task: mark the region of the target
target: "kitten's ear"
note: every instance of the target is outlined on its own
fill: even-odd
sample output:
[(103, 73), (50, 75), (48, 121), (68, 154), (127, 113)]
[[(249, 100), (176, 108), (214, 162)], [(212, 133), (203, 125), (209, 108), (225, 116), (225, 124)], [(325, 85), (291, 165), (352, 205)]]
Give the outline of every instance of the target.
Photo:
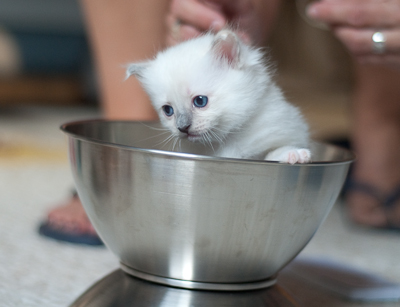
[(139, 63), (132, 63), (127, 66), (126, 75), (126, 79), (128, 79), (131, 75), (135, 75), (138, 79), (142, 79), (143, 78), (143, 74), (144, 72), (150, 64), (149, 62), (141, 62)]
[(237, 35), (233, 32), (228, 30), (220, 30), (216, 35), (212, 44), (212, 52), (216, 55), (218, 59), (221, 59), (227, 61), (229, 65), (235, 68), (240, 68), (241, 64), (241, 42)]

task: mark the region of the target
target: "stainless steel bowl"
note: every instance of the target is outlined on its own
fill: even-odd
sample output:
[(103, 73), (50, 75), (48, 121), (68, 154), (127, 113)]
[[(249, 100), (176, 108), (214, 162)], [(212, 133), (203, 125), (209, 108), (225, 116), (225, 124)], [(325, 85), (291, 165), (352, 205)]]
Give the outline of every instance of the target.
[(305, 247), (327, 215), (338, 196), (354, 156), (346, 150), (321, 144), (314, 144), (312, 164), (290, 165), (267, 161), (245, 160), (211, 157), (204, 148), (182, 140), (177, 153), (164, 141), (167, 135), (158, 123), (146, 123), (96, 120), (64, 124), (61, 129), (68, 134), (70, 159), (73, 173), (79, 195), (93, 225), (108, 248), (118, 256), (125, 271), (138, 277), (165, 284), (193, 289), (236, 290), (245, 290), (265, 287), (273, 284), (275, 275)]

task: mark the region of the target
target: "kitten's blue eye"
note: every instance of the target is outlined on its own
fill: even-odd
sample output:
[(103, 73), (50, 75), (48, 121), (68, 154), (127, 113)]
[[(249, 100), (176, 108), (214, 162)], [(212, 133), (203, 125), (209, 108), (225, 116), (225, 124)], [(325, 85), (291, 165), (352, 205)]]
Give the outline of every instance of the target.
[(200, 95), (198, 96), (197, 96), (193, 98), (193, 102), (194, 106), (199, 107), (197, 108), (202, 108), (206, 106), (208, 102), (208, 98), (209, 97)]
[(173, 107), (172, 107), (169, 105), (164, 105), (162, 108), (164, 112), (166, 115), (167, 116), (169, 117), (173, 115), (174, 114), (174, 110)]

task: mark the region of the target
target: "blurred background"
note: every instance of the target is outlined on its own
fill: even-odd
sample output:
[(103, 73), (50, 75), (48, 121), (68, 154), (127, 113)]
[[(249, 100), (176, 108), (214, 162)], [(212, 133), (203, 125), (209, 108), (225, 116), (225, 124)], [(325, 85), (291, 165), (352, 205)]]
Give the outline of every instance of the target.
[(71, 105), (92, 103), (96, 98), (96, 90), (89, 48), (87, 43), (83, 19), (78, 2), (74, 0), (59, 0), (55, 1), (37, 0), (30, 1), (16, 0), (3, 0), (0, 4), (0, 105), (32, 104)]
[[(0, 300), (2, 306), (66, 306), (93, 282), (118, 266), (117, 260), (104, 248), (96, 249), (59, 243), (39, 236), (38, 229), (40, 222), (44, 220), (49, 210), (69, 197), (74, 186), (68, 163), (66, 139), (58, 128), (61, 124), (69, 121), (100, 116), (95, 76), (79, 2), (75, 0), (0, 0), (0, 7), (0, 283)], [(84, 274), (70, 274), (72, 268), (84, 268)]]
[[(34, 0), (30, 1), (18, 0), (3, 0), (0, 4), (0, 111), (6, 107), (14, 106), (98, 106), (98, 89), (85, 29), (84, 19), (78, 1), (74, 0)], [(347, 139), (349, 129), (348, 114), (348, 96), (352, 82), (352, 67), (350, 59), (343, 47), (330, 33), (310, 26), (300, 17), (294, 4), (285, 0), (281, 18), (270, 43), (273, 58), (278, 67), (277, 79), (290, 100), (301, 106), (311, 125), (314, 137), (320, 139)]]

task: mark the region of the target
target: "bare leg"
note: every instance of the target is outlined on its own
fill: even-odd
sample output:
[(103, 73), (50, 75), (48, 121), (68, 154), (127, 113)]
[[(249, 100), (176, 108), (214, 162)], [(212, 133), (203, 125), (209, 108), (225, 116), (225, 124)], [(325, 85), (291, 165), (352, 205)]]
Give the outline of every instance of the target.
[[(150, 120), (158, 118), (146, 95), (135, 78), (124, 81), (125, 75), (124, 65), (130, 62), (149, 59), (162, 47), (165, 40), (165, 16), (169, 0), (81, 0), (86, 19), (88, 31), (92, 46), (99, 77), (103, 110), (107, 119)], [(96, 233), (86, 215), (79, 198), (74, 197), (49, 212), (47, 222), (55, 228), (66, 232), (90, 234)]]
[[(358, 82), (355, 90), (354, 103), (354, 110), (353, 144), (358, 157), (355, 167), (353, 177), (355, 181), (363, 183), (375, 188), (384, 195), (388, 195), (400, 186), (400, 73), (384, 67), (368, 65), (359, 65), (357, 73)], [(362, 224), (374, 226), (386, 226), (388, 221), (400, 227), (400, 200), (388, 216), (383, 207), (381, 202), (365, 193), (355, 190), (349, 192), (348, 201), (351, 216), (356, 221)]]
[(149, 102), (148, 98), (135, 78), (131, 78), (125, 81), (125, 65), (130, 62), (149, 59), (162, 47), (165, 40), (165, 16), (169, 1), (163, 0), (82, 0), (87, 23), (88, 32), (90, 37), (98, 70), (102, 101), (106, 117), (114, 119), (130, 119), (134, 120), (155, 119), (156, 114)]

